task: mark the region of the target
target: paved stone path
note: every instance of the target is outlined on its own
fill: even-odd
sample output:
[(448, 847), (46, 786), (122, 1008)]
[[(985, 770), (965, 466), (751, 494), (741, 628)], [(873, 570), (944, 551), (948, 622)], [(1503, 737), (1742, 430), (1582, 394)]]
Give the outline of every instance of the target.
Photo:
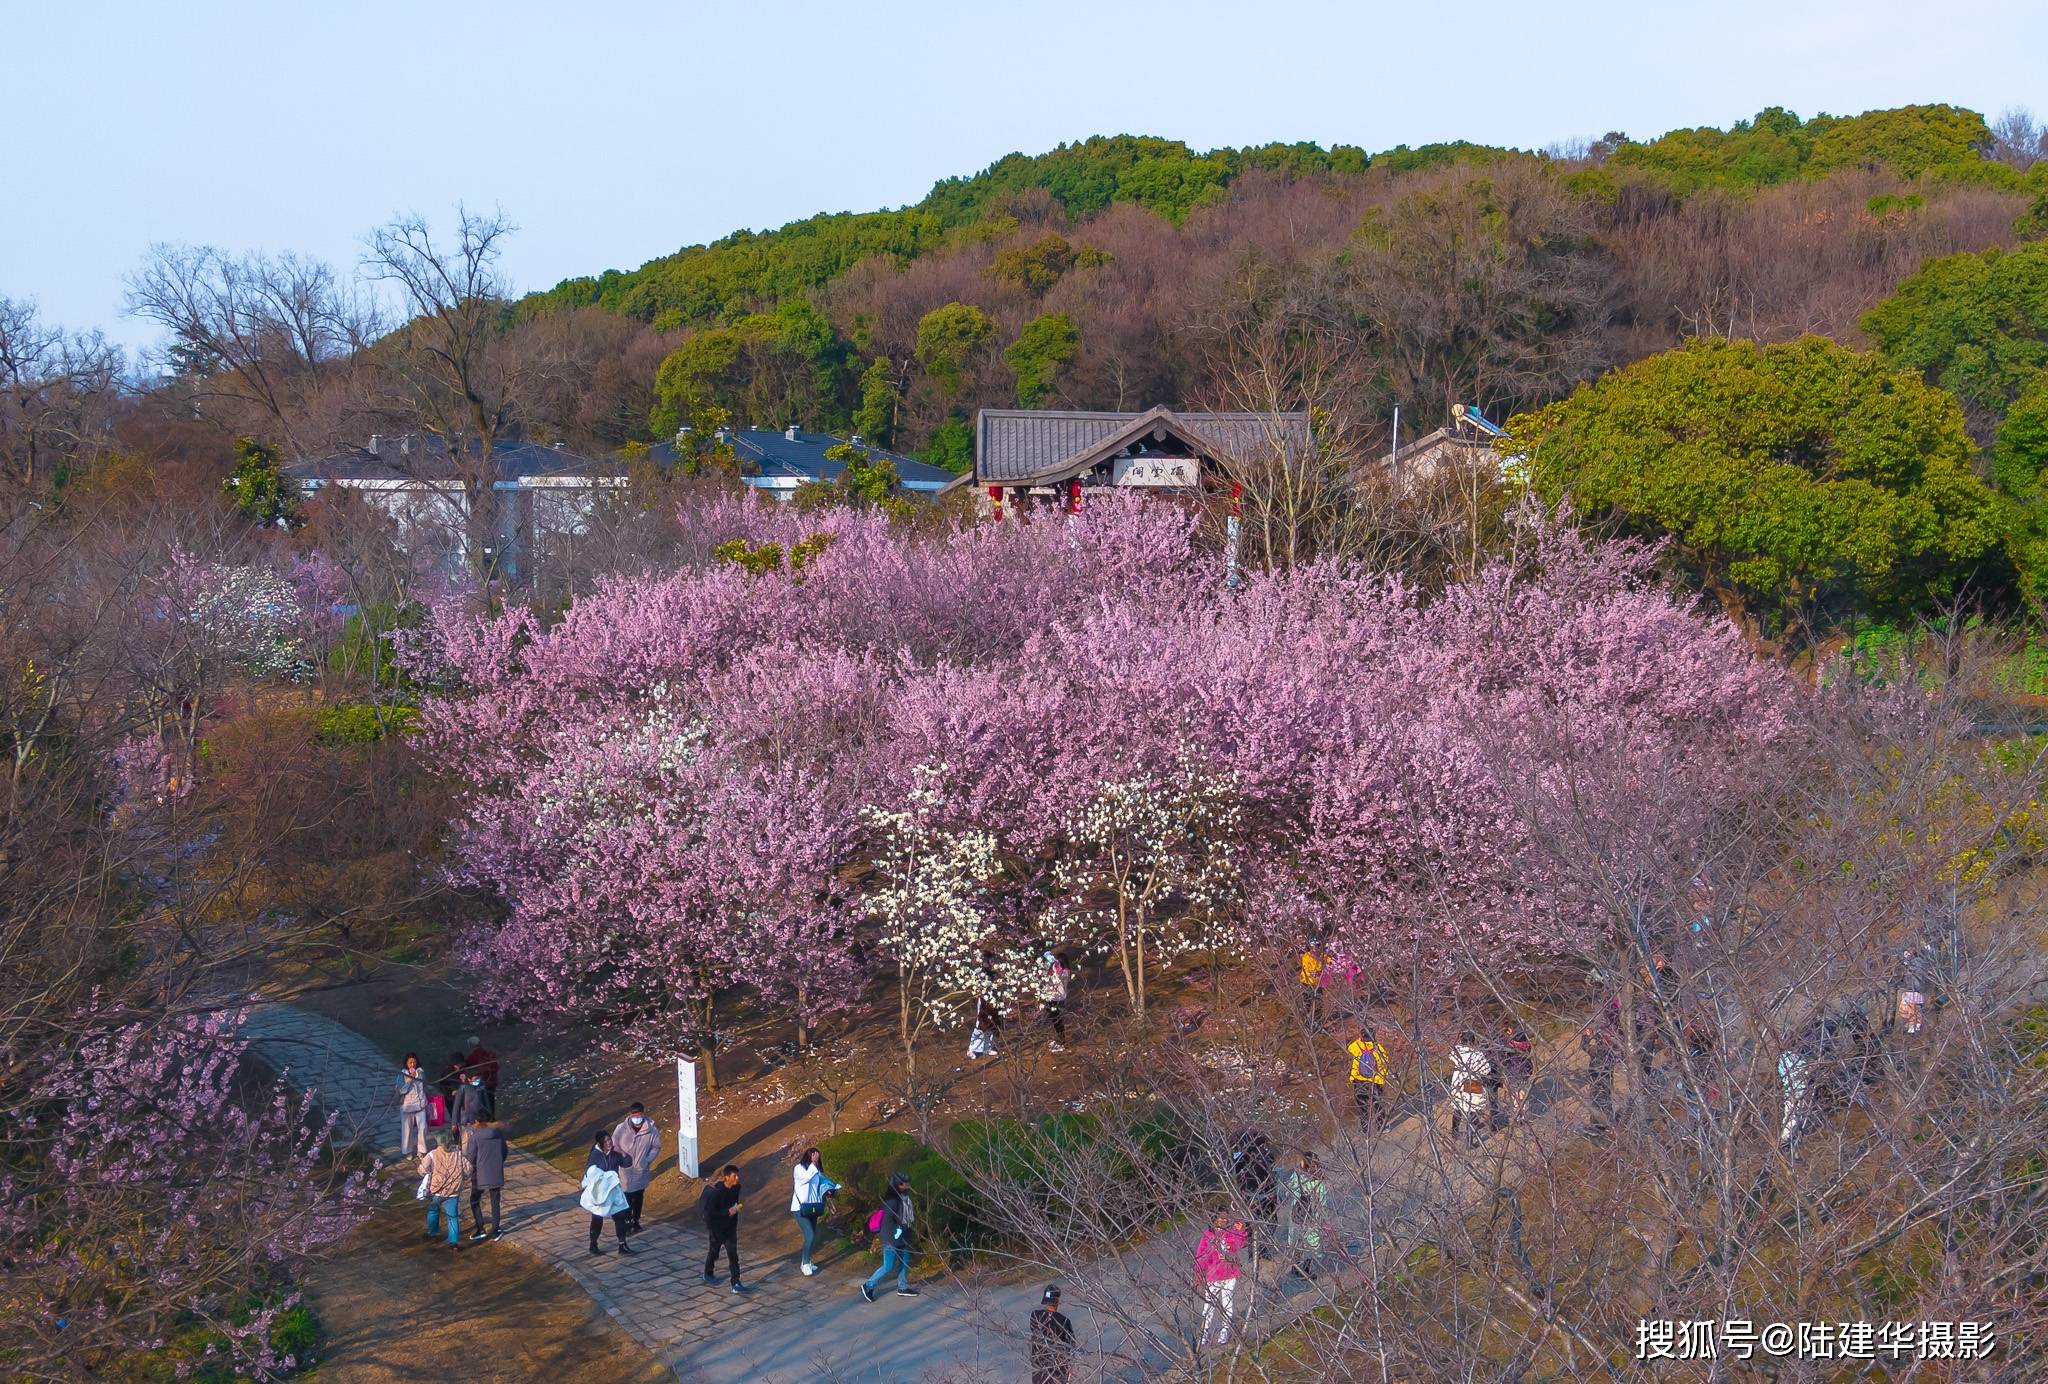
[[(825, 1262), (816, 1278), (799, 1275), (793, 1255), (750, 1263), (742, 1231), (742, 1267), (752, 1291), (742, 1296), (700, 1281), (706, 1237), (690, 1220), (652, 1222), (633, 1240), (634, 1256), (587, 1254), (589, 1217), (578, 1204), (579, 1186), (549, 1164), (514, 1147), (507, 1161), (503, 1205), (505, 1240), (570, 1276), (633, 1337), (671, 1368), (684, 1384), (786, 1384), (819, 1380), (911, 1384), (918, 1380), (1010, 1381), (1026, 1375), (1014, 1334), (1037, 1300), (1032, 1288), (1004, 1289), (972, 1297), (944, 1283), (925, 1285), (921, 1299), (897, 1299), (892, 1286), (869, 1305), (856, 1291), (870, 1261), (852, 1256)], [(258, 1058), (294, 1084), (312, 1089), (337, 1120), (337, 1132), (390, 1159), (399, 1153), (393, 1062), (368, 1039), (335, 1021), (288, 1005), (268, 1003), (251, 1011), (242, 1028)], [(783, 1214), (786, 1191), (771, 1185), (750, 1196), (748, 1216)], [(503, 1253), (504, 1244), (468, 1245), (473, 1226), (464, 1224), (465, 1253)], [(401, 1178), (400, 1199), (405, 1199), (412, 1180)]]

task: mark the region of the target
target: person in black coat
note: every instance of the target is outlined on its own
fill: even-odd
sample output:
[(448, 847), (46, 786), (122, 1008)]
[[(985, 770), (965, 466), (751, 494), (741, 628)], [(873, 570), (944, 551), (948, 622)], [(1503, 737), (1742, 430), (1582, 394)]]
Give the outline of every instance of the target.
[[(475, 1125), (466, 1131), (464, 1153), (471, 1181), (470, 1204), (474, 1228), (472, 1239), (478, 1241), (499, 1237), (501, 1230), (501, 1203), (506, 1153), (506, 1143), (503, 1132), (487, 1111)], [(490, 1209), (489, 1230), (485, 1229), (481, 1208), (487, 1196)]]
[(458, 1135), (478, 1122), (486, 1112), (486, 1096), (479, 1077), (473, 1073), (468, 1073), (456, 1089), (448, 1109), (448, 1123)]
[(747, 1291), (742, 1282), (737, 1245), (738, 1217), (743, 1205), (740, 1187), (740, 1169), (735, 1165), (727, 1164), (718, 1178), (707, 1186), (700, 1200), (700, 1209), (710, 1242), (702, 1276), (706, 1284), (716, 1284), (715, 1266), (722, 1246), (729, 1265), (731, 1291), (736, 1294)]
[(1040, 1306), (1031, 1312), (1029, 1324), (1029, 1356), (1032, 1384), (1068, 1384), (1071, 1361), (1074, 1351), (1074, 1330), (1070, 1319), (1060, 1311), (1061, 1289), (1050, 1285), (1043, 1294)]

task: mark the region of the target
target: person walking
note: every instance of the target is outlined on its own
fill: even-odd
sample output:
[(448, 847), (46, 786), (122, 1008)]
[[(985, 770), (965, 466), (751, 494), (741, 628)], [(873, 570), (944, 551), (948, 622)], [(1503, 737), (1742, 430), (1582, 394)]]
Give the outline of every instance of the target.
[(486, 1100), (480, 1077), (473, 1073), (466, 1073), (455, 1091), (448, 1113), (449, 1125), (459, 1139), (467, 1128), (477, 1123), (485, 1112)]
[(1459, 1044), (1450, 1051), (1452, 1107), (1450, 1129), (1454, 1139), (1463, 1126), (1467, 1148), (1477, 1148), (1491, 1126), (1491, 1081), (1494, 1075), (1493, 1065), (1479, 1046), (1475, 1032), (1469, 1028), (1461, 1031)]
[(1198, 1346), (1214, 1341), (1218, 1345), (1228, 1344), (1241, 1256), (1246, 1240), (1245, 1223), (1230, 1220), (1226, 1212), (1219, 1210), (1197, 1244), (1194, 1259), (1196, 1277), (1202, 1300)]
[(1060, 1311), (1061, 1291), (1056, 1284), (1045, 1289), (1040, 1304), (1030, 1315), (1028, 1334), (1028, 1350), (1032, 1384), (1068, 1384), (1075, 1339), (1071, 1320)]
[[(474, 1228), (472, 1239), (479, 1242), (499, 1237), (501, 1230), (501, 1203), (507, 1143), (491, 1112), (486, 1112), (464, 1135), (465, 1162), (469, 1177), (471, 1218)], [(484, 1228), (483, 1204), (487, 1195), (490, 1212), (489, 1229)]]
[(826, 1177), (822, 1170), (820, 1149), (813, 1145), (802, 1152), (794, 1168), (791, 1210), (799, 1226), (802, 1242), (800, 1253), (800, 1271), (805, 1276), (812, 1276), (818, 1271), (814, 1260), (819, 1222), (826, 1209), (826, 1198), (839, 1189), (839, 1185)]
[(1314, 1280), (1318, 1275), (1323, 1249), (1323, 1233), (1328, 1220), (1328, 1186), (1321, 1174), (1319, 1164), (1313, 1152), (1303, 1151), (1286, 1182), (1289, 1216), (1287, 1236), (1289, 1248), (1295, 1259), (1295, 1268), (1304, 1278)]
[(1044, 1017), (1053, 1029), (1054, 1037), (1048, 1048), (1054, 1052), (1064, 1052), (1064, 1009), (1070, 993), (1070, 972), (1056, 952), (1047, 949), (1042, 956), (1043, 969), (1039, 985), (1039, 996)]
[(645, 1195), (661, 1153), (662, 1141), (659, 1129), (646, 1112), (643, 1103), (636, 1101), (629, 1106), (626, 1116), (612, 1132), (612, 1148), (617, 1160), (621, 1183), (628, 1205), (626, 1229), (629, 1234), (637, 1234), (641, 1228)]
[(590, 1217), (588, 1254), (597, 1255), (604, 1253), (599, 1239), (606, 1219), (611, 1219), (618, 1250), (623, 1255), (635, 1253), (627, 1241), (625, 1222), (627, 1204), (617, 1171), (617, 1161), (612, 1149), (610, 1132), (600, 1129), (594, 1135), (592, 1148), (588, 1156), (579, 1201)]
[(700, 1210), (709, 1240), (702, 1281), (709, 1285), (716, 1285), (715, 1265), (722, 1247), (725, 1252), (730, 1273), (730, 1291), (737, 1295), (748, 1291), (742, 1282), (738, 1248), (739, 1215), (743, 1207), (740, 1183), (740, 1170), (736, 1165), (726, 1164), (718, 1178), (706, 1187), (700, 1199)]
[(1349, 1084), (1358, 1114), (1362, 1131), (1370, 1134), (1376, 1125), (1386, 1086), (1389, 1064), (1384, 1051), (1377, 1043), (1372, 1028), (1362, 1023), (1346, 1050), (1349, 1057)]
[(408, 1053), (396, 1081), (396, 1096), (400, 1112), (401, 1156), (424, 1156), (428, 1150), (428, 1097), (426, 1076), (416, 1053)]
[(437, 1145), (421, 1158), (422, 1188), (427, 1202), (425, 1236), (430, 1241), (440, 1234), (439, 1222), (444, 1220), (447, 1243), (458, 1251), (461, 1247), (459, 1224), (459, 1207), (465, 1179), (465, 1165), (454, 1135), (443, 1131), (438, 1137)]
[(890, 1175), (880, 1210), (879, 1234), (883, 1252), (881, 1266), (861, 1285), (860, 1292), (867, 1301), (873, 1302), (876, 1289), (893, 1270), (897, 1276), (896, 1295), (904, 1297), (918, 1297), (919, 1291), (909, 1285), (910, 1250), (915, 1220), (915, 1212), (911, 1197), (912, 1183), (907, 1173), (898, 1172)]

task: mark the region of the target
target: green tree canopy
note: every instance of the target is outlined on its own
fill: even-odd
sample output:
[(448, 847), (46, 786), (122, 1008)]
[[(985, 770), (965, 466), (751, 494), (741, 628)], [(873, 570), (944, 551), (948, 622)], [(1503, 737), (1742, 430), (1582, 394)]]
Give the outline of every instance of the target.
[(952, 301), (922, 316), (917, 329), (915, 353), (929, 375), (943, 387), (949, 396), (958, 394), (964, 386), (965, 375), (974, 353), (987, 344), (994, 335), (994, 323), (979, 307)]
[(1004, 357), (1017, 376), (1017, 404), (1023, 408), (1036, 408), (1053, 393), (1058, 373), (1076, 354), (1078, 343), (1078, 332), (1072, 319), (1064, 312), (1045, 314), (1026, 324), (1018, 338), (1004, 353)]
[(802, 418), (822, 423), (834, 408), (846, 350), (822, 315), (804, 298), (783, 302), (775, 312), (750, 315), (729, 326), (695, 331), (661, 362), (655, 377), (656, 407), (651, 411), (650, 430), (657, 436), (671, 435), (681, 421), (707, 408), (723, 408), (746, 420), (775, 425)]
[(253, 438), (244, 436), (237, 440), (236, 466), (226, 485), (237, 513), (254, 523), (266, 526), (292, 524), (299, 516), (299, 487), (282, 475), (279, 455), (274, 449)]
[(1075, 264), (1074, 248), (1066, 238), (1057, 232), (1049, 232), (1027, 245), (1009, 247), (996, 254), (987, 272), (990, 279), (1024, 289), (1036, 298), (1051, 287)]
[(862, 437), (879, 446), (888, 446), (893, 433), (898, 393), (898, 386), (893, 365), (886, 357), (876, 356), (859, 379), (860, 403), (853, 416), (853, 428)]
[(1569, 500), (1582, 515), (1672, 544), (1672, 551), (1727, 608), (1779, 627), (1794, 616), (1906, 611), (1944, 600), (1986, 565), (2004, 570), (1996, 550), (2010, 516), (1970, 468), (1973, 449), (1956, 399), (1880, 358), (1811, 337), (1765, 348), (1746, 341), (1700, 340), (1612, 373), (1563, 401), (1510, 419), (1511, 447), (1526, 455), (1530, 482), (1547, 501)]
[(1964, 253), (1930, 261), (1862, 318), (1863, 329), (1892, 361), (1920, 371), (1930, 381), (1958, 394), (1987, 417), (1995, 420), (2048, 365), (2048, 241), (2007, 251), (1993, 248), (1978, 254)]
[(1783, 107), (1772, 107), (1723, 131), (1714, 127), (1674, 130), (1652, 141), (1623, 143), (1609, 158), (1614, 170), (1642, 169), (1680, 194), (1711, 187), (1751, 190), (1844, 167), (1885, 168), (1907, 179), (1929, 174), (2008, 181), (1984, 155), (1991, 135), (1981, 114), (1949, 105), (1924, 105), (1872, 111), (1851, 118), (1819, 115), (1807, 122)]

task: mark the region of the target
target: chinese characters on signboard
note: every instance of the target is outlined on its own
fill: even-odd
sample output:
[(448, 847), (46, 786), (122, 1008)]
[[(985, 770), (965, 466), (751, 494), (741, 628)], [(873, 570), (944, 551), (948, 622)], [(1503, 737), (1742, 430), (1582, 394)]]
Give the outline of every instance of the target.
[(1116, 458), (1113, 468), (1112, 484), (1121, 487), (1194, 487), (1198, 479), (1198, 460), (1192, 457), (1141, 456)]

